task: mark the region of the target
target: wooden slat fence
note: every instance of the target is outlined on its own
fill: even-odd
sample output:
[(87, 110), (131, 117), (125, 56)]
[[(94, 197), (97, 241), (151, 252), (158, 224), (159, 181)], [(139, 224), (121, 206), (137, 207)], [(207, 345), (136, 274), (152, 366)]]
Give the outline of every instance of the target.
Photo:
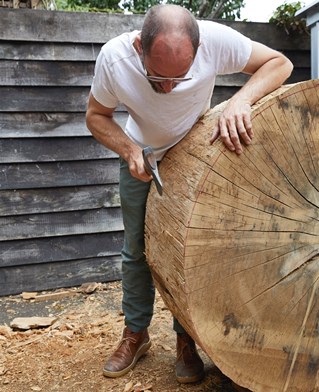
[[(118, 156), (95, 142), (85, 125), (85, 111), (96, 58), (103, 43), (122, 32), (141, 28), (143, 16), (116, 15), (93, 13), (73, 13), (37, 10), (0, 9), (0, 248), (0, 295), (16, 294), (22, 291), (39, 290), (78, 285), (88, 281), (107, 281), (121, 279), (120, 254), (123, 238), (123, 227), (118, 192)], [(252, 38), (284, 52), (295, 63), (295, 70), (289, 82), (310, 79), (310, 45), (308, 36), (298, 36), (290, 37), (273, 26), (261, 23), (226, 22), (231, 26)], [(243, 74), (219, 77), (211, 105), (229, 98), (247, 80)], [(124, 127), (127, 115), (122, 105), (117, 111), (114, 118)]]

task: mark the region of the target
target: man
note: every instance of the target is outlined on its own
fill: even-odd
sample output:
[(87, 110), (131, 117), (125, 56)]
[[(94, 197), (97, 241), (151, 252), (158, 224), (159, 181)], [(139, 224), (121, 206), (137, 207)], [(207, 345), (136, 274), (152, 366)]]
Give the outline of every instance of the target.
[[(144, 224), (146, 200), (152, 178), (145, 169), (142, 156), (142, 148), (148, 145), (152, 146), (159, 162), (168, 149), (180, 141), (189, 131), (196, 122), (209, 108), (215, 82), (216, 75), (239, 72), (244, 72), (252, 75), (248, 82), (230, 99), (212, 134), (211, 144), (220, 136), (226, 147), (240, 155), (243, 144), (250, 145), (253, 135), (250, 118), (251, 107), (256, 101), (281, 85), (292, 72), (292, 63), (281, 54), (259, 43), (254, 42), (228, 27), (209, 21), (197, 21), (187, 9), (172, 5), (159, 5), (151, 8), (147, 13), (141, 32), (136, 31), (116, 37), (104, 45), (98, 57), (87, 112), (87, 125), (96, 140), (120, 155), (120, 193), (125, 232), (124, 246), (122, 251), (123, 287), (123, 309), (125, 317), (125, 327), (121, 342), (106, 362), (103, 372), (106, 377), (120, 377), (133, 368), (140, 357), (150, 348), (151, 344), (147, 329), (150, 324), (153, 312), (154, 290), (152, 279), (144, 254)], [(177, 333), (177, 347), (176, 378), (181, 383), (197, 382), (204, 377), (204, 367), (193, 340), (175, 318), (174, 329)], [(124, 131), (114, 120), (113, 112), (120, 102), (126, 106), (129, 117)]]

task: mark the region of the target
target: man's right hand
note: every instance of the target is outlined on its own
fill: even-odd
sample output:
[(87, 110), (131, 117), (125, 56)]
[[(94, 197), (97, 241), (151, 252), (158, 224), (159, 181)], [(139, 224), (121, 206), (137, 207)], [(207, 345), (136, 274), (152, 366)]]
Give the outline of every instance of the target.
[(130, 153), (128, 160), (128, 165), (131, 175), (135, 178), (139, 180), (144, 182), (148, 182), (152, 180), (152, 175), (150, 175), (147, 171), (145, 166), (141, 148), (137, 146), (135, 146), (133, 150)]

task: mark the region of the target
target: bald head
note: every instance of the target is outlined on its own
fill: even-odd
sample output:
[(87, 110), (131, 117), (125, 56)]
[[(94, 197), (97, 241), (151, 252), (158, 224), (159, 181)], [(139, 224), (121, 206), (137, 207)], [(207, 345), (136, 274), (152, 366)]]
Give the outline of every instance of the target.
[(194, 16), (185, 8), (175, 5), (168, 4), (164, 5), (158, 5), (151, 8), (147, 13), (144, 22), (141, 34), (141, 43), (144, 55), (149, 55), (151, 51), (155, 39), (160, 35), (164, 36), (168, 39), (175, 39), (176, 43), (177, 43), (179, 39), (189, 40), (193, 49), (193, 56), (195, 57), (199, 43), (199, 31), (197, 22)]

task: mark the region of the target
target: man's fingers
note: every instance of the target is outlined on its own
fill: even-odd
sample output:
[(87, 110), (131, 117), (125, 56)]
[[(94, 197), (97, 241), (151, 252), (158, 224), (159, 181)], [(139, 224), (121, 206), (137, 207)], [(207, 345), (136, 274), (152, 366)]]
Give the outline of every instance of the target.
[(135, 161), (134, 161), (129, 165), (129, 169), (132, 176), (137, 179), (144, 182), (148, 182), (152, 180), (153, 176), (148, 173), (144, 164), (143, 160), (139, 162)]
[(230, 151), (234, 151), (238, 149), (238, 143), (240, 147), (240, 144), (234, 120), (232, 118), (228, 118), (227, 120), (223, 117), (221, 117), (219, 121), (220, 131), (220, 135), (221, 139), (224, 144)]
[(250, 114), (244, 114), (243, 116), (243, 120), (245, 128), (250, 139), (252, 139), (254, 135), (252, 127), (252, 124)]
[(214, 131), (211, 139), (213, 142), (217, 138), (219, 133), (222, 141), (227, 148), (231, 151), (236, 151), (239, 155), (243, 151), (241, 143), (242, 142), (247, 145), (251, 144), (253, 133), (252, 126), (249, 113), (246, 113), (242, 115), (234, 115), (226, 117), (225, 115), (221, 115), (218, 122), (219, 132)]
[(210, 141), (211, 144), (213, 144), (218, 138), (220, 134), (219, 127), (217, 124), (213, 129), (212, 134)]
[(249, 145), (251, 142), (251, 138), (249, 132), (248, 128), (247, 130), (247, 124), (249, 123), (246, 123), (243, 117), (238, 117), (236, 123), (238, 134), (241, 140), (247, 145)]

